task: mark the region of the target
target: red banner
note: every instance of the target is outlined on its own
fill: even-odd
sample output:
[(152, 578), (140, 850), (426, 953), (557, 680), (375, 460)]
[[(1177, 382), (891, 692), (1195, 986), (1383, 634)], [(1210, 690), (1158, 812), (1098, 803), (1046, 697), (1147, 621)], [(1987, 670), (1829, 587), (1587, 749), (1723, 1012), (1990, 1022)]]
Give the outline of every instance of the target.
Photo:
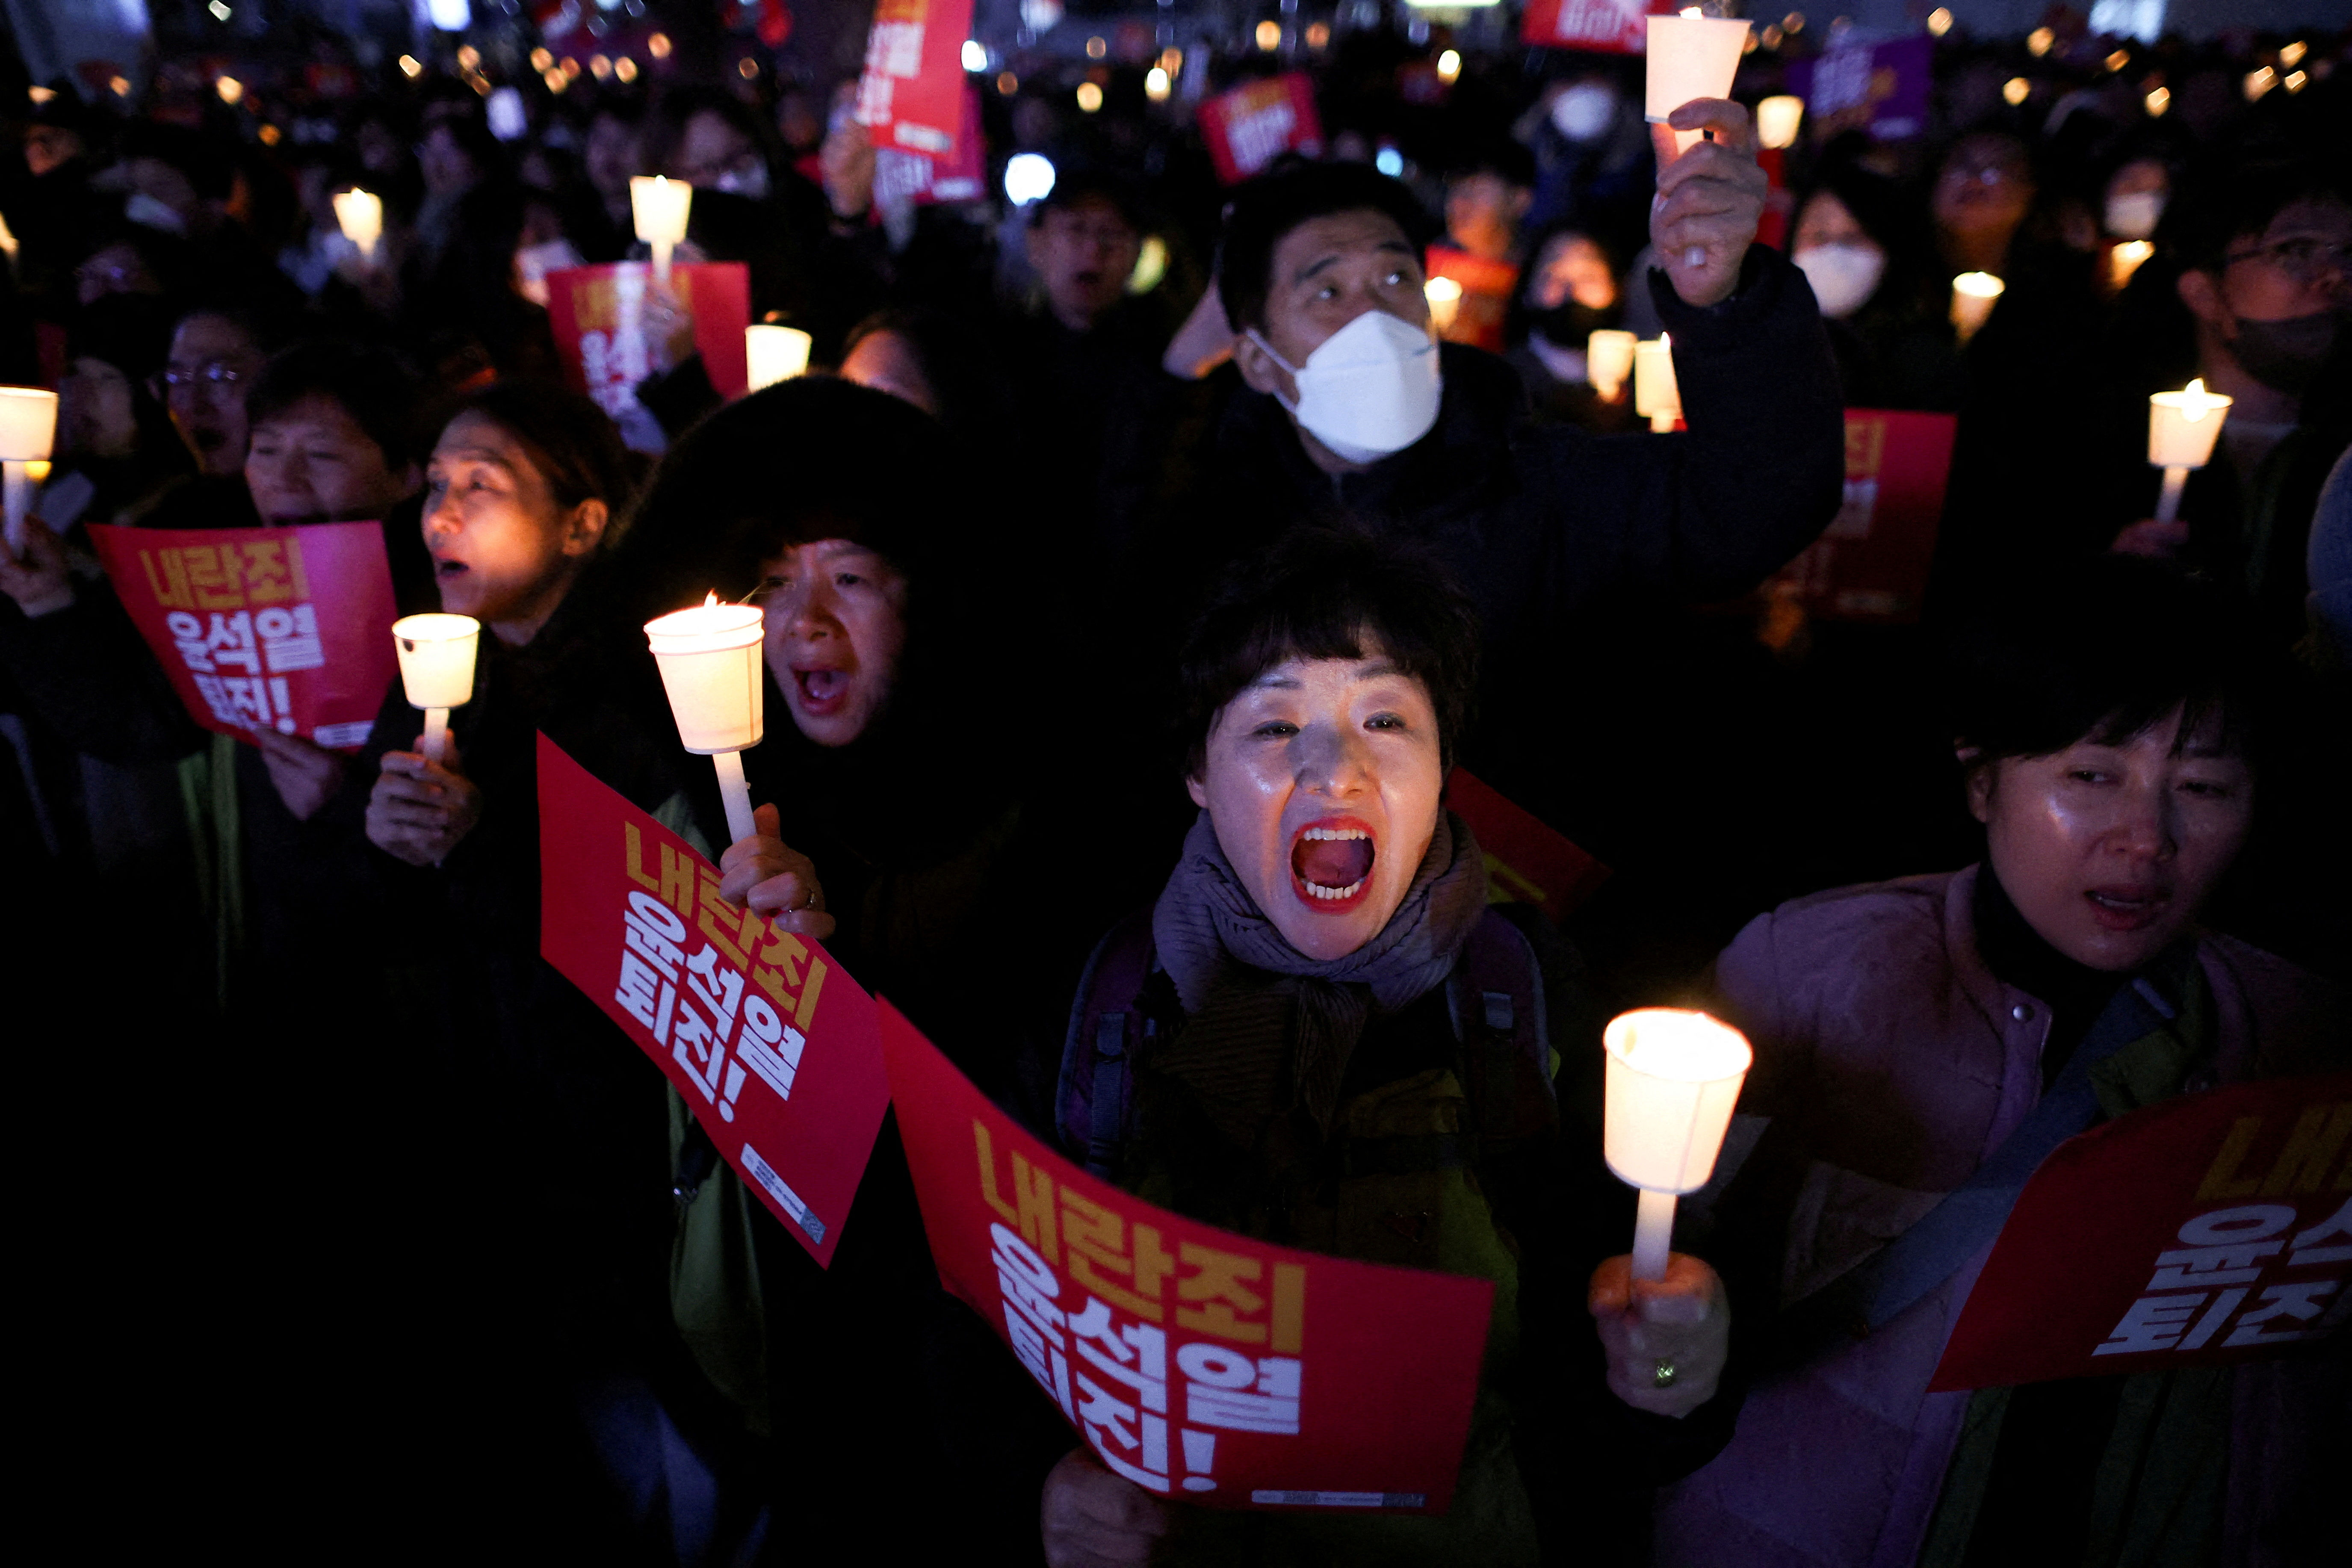
[(1244, 84), (1201, 104), (1197, 120), (1221, 182), (1234, 184), (1257, 174), (1283, 153), (1295, 151), (1311, 158), (1322, 155), (1323, 139), (1310, 79), (1304, 73), (1293, 72)]
[(677, 837), (583, 770), (542, 733), (538, 740), (542, 891), (542, 955), (604, 1010), (670, 1079), (726, 1160), (821, 1265), (828, 1267), (889, 1100), (889, 1089), (877, 1038), (875, 1004), (816, 942), (774, 929), (764, 918), (720, 900), (719, 872)]
[(985, 195), (984, 140), (978, 90), (966, 88), (962, 127), (951, 153), (940, 158), (890, 148), (877, 149), (873, 198), (877, 208), (903, 199), (922, 203), (971, 201)]
[(965, 116), (965, 82), (961, 52), (970, 34), (973, 0), (877, 0), (856, 100), (856, 119), (866, 126), (877, 149), (898, 149), (952, 163)]
[(1565, 837), (1489, 786), (1465, 769), (1456, 766), (1450, 776), (1445, 792), (1445, 804), (1466, 822), (1481, 848), (1489, 878), (1490, 901), (1528, 903), (1556, 921), (1564, 920), (1612, 876), (1611, 869)]
[[(637, 409), (634, 388), (652, 372), (651, 347), (644, 328), (644, 298), (650, 282), (651, 264), (639, 261), (562, 269), (547, 274), (551, 327), (572, 385), (592, 396), (618, 424)], [(744, 263), (674, 264), (670, 288), (693, 318), (695, 344), (712, 385), (723, 398), (733, 399), (750, 390), (745, 330), (751, 321), (749, 268)]]
[(242, 736), (264, 726), (331, 749), (354, 750), (364, 742), (397, 670), (390, 627), (397, 613), (380, 523), (371, 521), (252, 529), (165, 531), (93, 524), (87, 530), (119, 597), (196, 722), (211, 731)]
[(2068, 1141), (2045, 1161), (2024, 1190), (1971, 1293), (1931, 1387), (1952, 1390), (2240, 1361), (2317, 1341), (2352, 1319), (2352, 1073), (2231, 1086), (2154, 1105)]
[(945, 1286), (981, 1313), (1109, 1468), (1151, 1492), (1211, 1508), (1445, 1511), (1472, 1419), (1493, 1289), (1490, 1281), (1339, 1259), (1255, 1241), (1157, 1208), (1093, 1178), (1048, 1149), (985, 1098), (886, 1002), (879, 1007), (894, 1101), (934, 1258)]
[(1682, 7), (1674, 0), (1529, 0), (1522, 18), (1522, 41), (1531, 46), (1625, 54), (1646, 53), (1646, 15), (1670, 15)]
[(1792, 590), (1816, 618), (1904, 624), (1918, 618), (1934, 552), (1951, 463), (1956, 417), (1943, 414), (1850, 409), (1845, 414), (1846, 468), (1843, 506), (1823, 534), (1767, 584)]

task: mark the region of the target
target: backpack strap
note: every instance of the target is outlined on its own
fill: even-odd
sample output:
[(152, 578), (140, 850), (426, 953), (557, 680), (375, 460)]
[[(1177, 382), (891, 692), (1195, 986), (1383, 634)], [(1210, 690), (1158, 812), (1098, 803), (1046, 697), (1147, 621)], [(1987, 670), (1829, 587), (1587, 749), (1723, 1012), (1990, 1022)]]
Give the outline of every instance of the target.
[(1055, 1100), (1056, 1131), (1065, 1152), (1083, 1162), (1091, 1173), (1108, 1181), (1117, 1168), (1132, 1100), (1132, 1058), (1137, 1049), (1158, 1032), (1160, 1010), (1146, 994), (1158, 970), (1148, 907), (1123, 919), (1097, 945), (1082, 976), (1066, 1035)]

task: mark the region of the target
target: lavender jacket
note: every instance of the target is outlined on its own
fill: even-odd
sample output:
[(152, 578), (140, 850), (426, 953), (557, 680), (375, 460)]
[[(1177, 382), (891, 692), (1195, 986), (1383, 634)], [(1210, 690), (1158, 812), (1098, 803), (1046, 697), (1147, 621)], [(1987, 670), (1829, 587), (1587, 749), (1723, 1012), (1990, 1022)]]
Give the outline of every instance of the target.
[[(1906, 1231), (1989, 1156), (2038, 1100), (2048, 1009), (2039, 999), (1997, 980), (1979, 954), (1971, 913), (1977, 868), (1838, 890), (1792, 901), (1750, 923), (1717, 961), (1720, 1006), (1748, 1034), (1758, 1055), (1741, 1111), (1797, 1118), (1808, 1164), (1790, 1226), (1782, 1303), (1802, 1300)], [(1986, 1254), (1869, 1338), (1761, 1383), (1749, 1394), (1732, 1443), (1717, 1459), (1661, 1494), (1656, 1561), (1680, 1568), (1901, 1568), (1916, 1558), (1958, 1436), (1967, 1393), (1927, 1394), (1926, 1387)], [(2345, 1045), (2336, 991), (2287, 963), (2226, 937), (2204, 936), (2197, 950), (2219, 1011), (2220, 1057), (2189, 1088), (2336, 1066)], [(2311, 1378), (2293, 1363), (2242, 1366), (2233, 1378), (2234, 1431), (2222, 1563), (2257, 1568), (2285, 1562), (2271, 1546), (2278, 1516), (2311, 1490), (2311, 1479), (2292, 1473), (2311, 1447), (2278, 1436), (2305, 1426)], [(1726, 1153), (1752, 1145), (1762, 1125), (1743, 1116)]]

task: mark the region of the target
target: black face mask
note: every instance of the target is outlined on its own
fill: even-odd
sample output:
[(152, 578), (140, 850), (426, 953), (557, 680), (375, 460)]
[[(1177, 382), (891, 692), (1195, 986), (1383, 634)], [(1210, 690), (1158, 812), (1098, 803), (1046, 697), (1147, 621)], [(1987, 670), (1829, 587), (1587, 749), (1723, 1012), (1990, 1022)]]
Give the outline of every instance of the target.
[(2275, 390), (2293, 395), (2305, 393), (2326, 366), (2339, 339), (2345, 318), (2342, 312), (2329, 310), (2276, 321), (2239, 320), (2237, 334), (2229, 340), (2230, 352), (2250, 376)]
[(1615, 306), (1599, 310), (1580, 305), (1570, 300), (1549, 310), (1530, 310), (1526, 318), (1530, 331), (1538, 333), (1558, 347), (1581, 350), (1592, 331), (1616, 327), (1619, 312)]

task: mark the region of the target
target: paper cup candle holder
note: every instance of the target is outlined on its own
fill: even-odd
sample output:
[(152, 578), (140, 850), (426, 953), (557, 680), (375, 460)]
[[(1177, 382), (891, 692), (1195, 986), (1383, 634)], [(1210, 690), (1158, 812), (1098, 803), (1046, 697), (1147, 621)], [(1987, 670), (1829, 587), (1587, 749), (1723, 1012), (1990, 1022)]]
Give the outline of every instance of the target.
[(46, 462), (51, 458), (58, 408), (58, 394), (42, 388), (0, 387), (0, 465), (5, 465), (5, 544), (12, 555), (22, 552), (24, 521), (30, 510), (33, 479), (30, 465)]
[(1665, 1277), (1676, 1198), (1707, 1184), (1753, 1054), (1741, 1033), (1703, 1013), (1671, 1009), (1644, 1009), (1620, 1015), (1605, 1028), (1604, 1156), (1613, 1173), (1640, 1192), (1633, 1259), (1633, 1278), (1656, 1281)]
[(2163, 485), (2156, 512), (2157, 521), (2175, 522), (2189, 470), (2204, 467), (2209, 461), (2233, 399), (2207, 392), (2201, 378), (2192, 380), (2183, 391), (2154, 394), (2150, 398), (2148, 461), (2164, 470)]
[(1649, 419), (1654, 433), (1670, 433), (1683, 414), (1672, 356), (1670, 335), (1662, 333), (1660, 339), (1637, 342), (1633, 356), (1636, 413)]
[[(1751, 25), (1745, 20), (1709, 16), (1699, 6), (1688, 6), (1673, 16), (1653, 16), (1646, 18), (1645, 120), (1662, 125), (1682, 105), (1701, 99), (1728, 99)], [(1700, 139), (1702, 132), (1675, 132), (1677, 153)]]
[(633, 176), (629, 184), (635, 237), (651, 247), (655, 278), (666, 286), (669, 282), (672, 251), (686, 238), (693, 189), (690, 184), (657, 176)]
[(730, 842), (739, 842), (755, 834), (749, 792), (740, 752), (761, 742), (763, 735), (763, 667), (764, 612), (757, 605), (720, 605), (713, 594), (700, 605), (658, 617), (645, 626), (686, 751), (712, 757), (726, 807)]
[(425, 711), (425, 726), (422, 752), (436, 764), (446, 761), (449, 710), (468, 702), (472, 693), (481, 624), (471, 616), (436, 613), (410, 616), (395, 621), (392, 626), (405, 696), (410, 704)]
[(1618, 330), (1599, 330), (1589, 334), (1587, 353), (1587, 373), (1591, 383), (1601, 397), (1612, 402), (1620, 396), (1625, 382), (1633, 374), (1637, 341), (1635, 333)]
[(1953, 280), (1950, 306), (1950, 320), (1960, 342), (1965, 345), (1985, 323), (1998, 300), (2005, 291), (2005, 283), (1998, 277), (1981, 270), (1959, 274)]
[(354, 189), (335, 194), (331, 198), (339, 226), (344, 237), (359, 247), (364, 261), (373, 264), (383, 229), (383, 204), (379, 195), (362, 190)]
[(802, 375), (806, 370), (813, 341), (810, 333), (792, 327), (755, 323), (745, 328), (749, 389), (755, 392), (767, 386)]

